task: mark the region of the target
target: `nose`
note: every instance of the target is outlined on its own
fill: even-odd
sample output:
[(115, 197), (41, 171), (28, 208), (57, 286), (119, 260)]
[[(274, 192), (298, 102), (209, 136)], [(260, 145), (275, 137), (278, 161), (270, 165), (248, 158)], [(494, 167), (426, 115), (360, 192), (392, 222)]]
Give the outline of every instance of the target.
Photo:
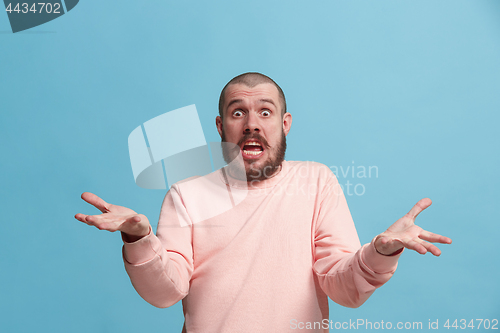
[(260, 127), (258, 119), (258, 116), (253, 112), (249, 112), (247, 116), (245, 125), (244, 130), (244, 134), (249, 134), (255, 132), (259, 133), (260, 131)]

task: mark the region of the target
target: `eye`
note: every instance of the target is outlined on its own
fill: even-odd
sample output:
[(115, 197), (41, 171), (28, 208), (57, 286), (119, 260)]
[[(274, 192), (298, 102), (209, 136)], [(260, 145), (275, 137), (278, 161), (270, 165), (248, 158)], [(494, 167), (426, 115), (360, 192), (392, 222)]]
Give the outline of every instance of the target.
[(233, 116), (238, 117), (239, 117), (243, 116), (243, 112), (240, 110), (237, 110), (233, 111)]
[(264, 110), (260, 113), (265, 117), (269, 117), (271, 114), (272, 113), (268, 110)]

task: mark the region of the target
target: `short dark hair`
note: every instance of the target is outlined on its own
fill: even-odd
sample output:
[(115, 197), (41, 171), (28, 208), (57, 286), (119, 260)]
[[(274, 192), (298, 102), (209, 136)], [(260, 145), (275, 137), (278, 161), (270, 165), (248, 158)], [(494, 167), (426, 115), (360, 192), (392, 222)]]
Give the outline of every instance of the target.
[(248, 72), (239, 75), (230, 80), (224, 87), (221, 92), (219, 100), (219, 114), (222, 119), (223, 117), (223, 110), (225, 102), (225, 94), (227, 89), (230, 85), (237, 84), (242, 84), (248, 87), (252, 88), (258, 85), (258, 84), (269, 83), (273, 84), (277, 89), (279, 93), (280, 102), (282, 105), (281, 113), (282, 117), (286, 112), (286, 101), (285, 96), (280, 86), (273, 80), (269, 77), (263, 74), (256, 72)]

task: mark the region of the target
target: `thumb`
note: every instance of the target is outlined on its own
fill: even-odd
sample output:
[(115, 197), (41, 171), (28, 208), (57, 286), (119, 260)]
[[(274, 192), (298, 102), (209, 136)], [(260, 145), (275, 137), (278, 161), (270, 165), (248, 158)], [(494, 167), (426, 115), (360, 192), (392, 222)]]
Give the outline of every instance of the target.
[(427, 198), (423, 198), (417, 202), (409, 212), (407, 215), (414, 219), (424, 210), (429, 207), (432, 203), (431, 199)]

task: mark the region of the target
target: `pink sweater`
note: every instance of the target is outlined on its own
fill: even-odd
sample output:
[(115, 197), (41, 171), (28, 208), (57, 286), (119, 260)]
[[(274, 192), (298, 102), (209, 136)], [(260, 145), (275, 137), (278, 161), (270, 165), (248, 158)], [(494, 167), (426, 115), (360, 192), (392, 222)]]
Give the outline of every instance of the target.
[(163, 201), (156, 237), (153, 233), (133, 243), (124, 243), (123, 252), (125, 267), (136, 290), (146, 301), (157, 307), (168, 307), (182, 299), (185, 318), (185, 330), (190, 333), (255, 332), (294, 332), (302, 325), (315, 325), (315, 332), (329, 332), (323, 324), (329, 319), (328, 297), (339, 304), (349, 307), (357, 307), (364, 303), (370, 295), (394, 274), (399, 256), (384, 256), (377, 253), (372, 242), (361, 247), (346, 201), (335, 176), (325, 165), (313, 162), (285, 161), (281, 170), (276, 176), (247, 189), (247, 183), (224, 177), (220, 169), (207, 176), (188, 180), (174, 184)]

